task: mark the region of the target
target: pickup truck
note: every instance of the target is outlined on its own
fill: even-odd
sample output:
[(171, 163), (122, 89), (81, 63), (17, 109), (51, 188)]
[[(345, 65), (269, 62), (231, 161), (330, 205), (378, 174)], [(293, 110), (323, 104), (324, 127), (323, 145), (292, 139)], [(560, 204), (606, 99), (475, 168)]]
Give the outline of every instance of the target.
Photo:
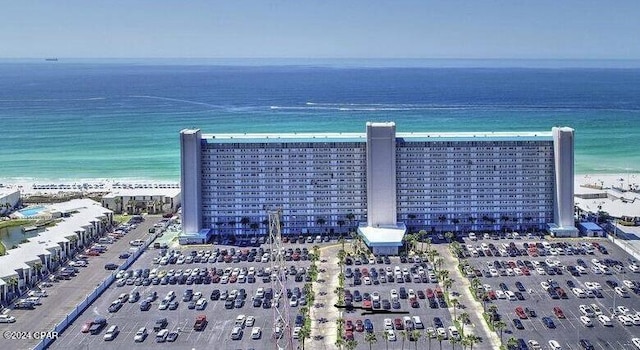
[(196, 320), (194, 326), (194, 330), (197, 331), (203, 331), (207, 324), (207, 320), (206, 315), (198, 315), (196, 318)]

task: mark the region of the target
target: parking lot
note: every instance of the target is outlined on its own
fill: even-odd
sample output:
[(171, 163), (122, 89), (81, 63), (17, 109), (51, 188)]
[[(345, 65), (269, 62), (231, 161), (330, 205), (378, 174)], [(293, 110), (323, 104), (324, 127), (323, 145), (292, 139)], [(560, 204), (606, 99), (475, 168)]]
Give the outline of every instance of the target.
[[(43, 332), (50, 331), (89, 294), (111, 273), (103, 268), (106, 263), (119, 263), (123, 261), (117, 257), (121, 253), (130, 249), (129, 240), (144, 239), (148, 234), (148, 229), (160, 220), (160, 216), (149, 216), (146, 220), (130, 231), (121, 239), (110, 245), (107, 251), (97, 256), (89, 256), (85, 267), (78, 267), (76, 275), (67, 280), (54, 281), (50, 287), (45, 287), (48, 296), (40, 298), (41, 305), (32, 310), (12, 310), (9, 314), (16, 317), (16, 322), (9, 324), (0, 324), (0, 330), (4, 330), (24, 332)], [(0, 338), (0, 348), (13, 349), (31, 349), (38, 343), (38, 339), (11, 340)]]
[[(385, 331), (389, 333), (388, 348), (393, 349), (402, 348), (404, 334), (410, 334), (412, 329), (420, 334), (416, 344), (408, 336), (404, 340), (406, 348), (412, 348), (416, 345), (420, 348), (437, 347), (436, 333), (439, 327), (445, 338), (442, 345), (447, 347), (451, 336), (448, 328), (453, 326), (453, 308), (445, 301), (444, 290), (437, 282), (437, 277), (432, 266), (420, 257), (410, 258), (393, 257), (385, 258), (372, 258), (368, 256), (351, 256), (346, 259), (345, 295), (347, 303), (351, 301), (354, 307), (352, 311), (347, 310), (343, 315), (346, 324), (350, 322), (353, 326), (353, 333), (347, 333), (350, 327), (346, 327), (344, 336), (349, 337), (353, 334), (353, 338), (359, 343), (358, 347), (369, 347), (364, 335), (370, 331), (376, 334), (377, 342), (372, 344), (372, 349), (387, 349), (387, 342), (381, 334)], [(457, 309), (457, 315), (465, 311), (461, 309)], [(372, 305), (370, 310), (367, 304), (369, 299)], [(422, 324), (415, 322), (415, 315)], [(474, 348), (479, 349), (483, 347), (475, 344)]]
[[(270, 263), (261, 259), (259, 250), (263, 249), (266, 254), (269, 249), (267, 244), (260, 247), (241, 247), (203, 245), (181, 247), (179, 258), (164, 265), (157, 260), (162, 250), (151, 248), (143, 254), (128, 271), (146, 270), (151, 276), (156, 275), (159, 281), (135, 281), (135, 277), (131, 277), (131, 284), (124, 278), (122, 282), (113, 284), (89, 309), (76, 320), (52, 346), (53, 349), (146, 348), (166, 347), (184, 349), (209, 347), (219, 349), (272, 349), (275, 343), (273, 339), (274, 310), (266, 300), (271, 286), (269, 274)], [(287, 286), (295, 296), (297, 288), (302, 293), (307, 274), (301, 272), (311, 266), (305, 251), (310, 251), (316, 243), (287, 243), (284, 247), (299, 257), (287, 262)], [(98, 315), (107, 319), (107, 326), (96, 335), (80, 332), (86, 321), (94, 320)], [(163, 339), (157, 342), (154, 324), (164, 317), (169, 322), (165, 327), (169, 333), (176, 333), (177, 337), (173, 342)], [(201, 295), (206, 302), (203, 311), (189, 308), (190, 301), (183, 301), (183, 295), (189, 288), (197, 298)], [(252, 316), (254, 325), (241, 324), (242, 333), (241, 338), (233, 341), (231, 334), (239, 315)], [(136, 292), (140, 293), (140, 299), (134, 302), (126, 301), (114, 312), (109, 312), (109, 306), (124, 293), (131, 295)], [(295, 318), (304, 302), (304, 295), (299, 295), (297, 305), (290, 304), (290, 325), (295, 324)], [(170, 291), (175, 293), (176, 308), (160, 310), (160, 305)], [(119, 334), (111, 341), (102, 340), (107, 328), (112, 325), (119, 326)], [(197, 315), (205, 315), (208, 322), (203, 331), (194, 331), (194, 325)], [(141, 301), (154, 292), (158, 295), (147, 311), (141, 311)], [(169, 280), (169, 275), (197, 275), (202, 274), (201, 280)], [(135, 333), (143, 326), (148, 330), (148, 336), (141, 342), (134, 342)], [(252, 339), (252, 329), (259, 326), (262, 334), (258, 339)], [(216, 249), (222, 257), (237, 254), (238, 259), (216, 257)], [(246, 297), (229, 297), (224, 301), (225, 294), (242, 295), (243, 289)], [(210, 257), (196, 262), (186, 257)], [(283, 296), (279, 301), (290, 303), (293, 298)], [(276, 296), (271, 295), (271, 305), (277, 301)], [(257, 294), (263, 295), (258, 302), (254, 300)], [(173, 249), (168, 248), (168, 257)], [(257, 254), (251, 258), (252, 250)]]
[[(536, 241), (517, 239), (481, 239), (477, 241), (466, 240), (463, 248), (472, 255), (468, 260), (481, 282), (480, 290), (484, 290), (491, 301), (486, 304), (489, 309), (491, 304), (497, 306), (497, 311), (507, 326), (503, 334), (505, 342), (509, 338), (537, 341), (543, 348), (547, 348), (549, 340), (557, 340), (564, 349), (582, 349), (579, 340), (586, 339), (597, 349), (635, 349), (630, 340), (640, 334), (640, 309), (639, 286), (640, 274), (633, 272), (631, 258), (615, 245), (605, 239)], [(594, 312), (580, 310), (581, 305), (586, 309), (595, 310), (611, 318), (611, 325), (605, 327)], [(625, 298), (614, 290), (614, 286), (625, 286), (625, 279), (627, 284)], [(510, 256), (509, 247), (511, 243), (518, 249), (523, 256)], [(631, 321), (624, 325), (617, 318), (624, 311)], [(544, 316), (550, 318), (555, 327), (550, 329), (543, 321)], [(500, 257), (485, 255), (493, 250), (503, 250)], [(539, 243), (537, 249), (524, 249), (524, 243), (531, 244)], [(521, 321), (523, 329), (517, 329), (513, 319)], [(516, 307), (521, 307), (524, 315), (516, 313)], [(528, 310), (535, 311), (535, 317), (531, 316)], [(616, 260), (622, 267), (616, 268)], [(557, 289), (557, 293), (549, 292)], [(628, 309), (620, 309), (620, 305)]]

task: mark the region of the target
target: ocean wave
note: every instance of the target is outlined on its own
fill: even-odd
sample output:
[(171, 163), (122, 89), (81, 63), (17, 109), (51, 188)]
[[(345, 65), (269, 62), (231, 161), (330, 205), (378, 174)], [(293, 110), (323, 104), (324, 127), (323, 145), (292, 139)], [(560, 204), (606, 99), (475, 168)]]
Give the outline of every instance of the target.
[(313, 110), (342, 111), (418, 111), (422, 110), (426, 111), (437, 110), (493, 110), (497, 111), (506, 110), (534, 111), (538, 110), (555, 111), (600, 110), (598, 111), (619, 111), (636, 112), (640, 111), (640, 107), (632, 107), (626, 106), (622, 107), (610, 106), (559, 105), (537, 105), (515, 104), (427, 104), (397, 103), (393, 104), (387, 103), (336, 103), (314, 102), (307, 102), (303, 105), (284, 106), (274, 105), (268, 107), (272, 110), (300, 110), (298, 111)]
[(205, 106), (213, 108), (227, 108), (227, 106), (224, 106), (212, 104), (204, 102), (189, 100), (175, 98), (159, 96), (143, 95), (131, 95), (127, 97), (134, 98), (141, 98), (161, 100), (168, 101), (185, 103), (189, 104)]
[(0, 99), (0, 102), (52, 102), (75, 101), (88, 101), (105, 100), (108, 98), (106, 97), (92, 97), (90, 98), (71, 98), (67, 99), (63, 98), (41, 99)]

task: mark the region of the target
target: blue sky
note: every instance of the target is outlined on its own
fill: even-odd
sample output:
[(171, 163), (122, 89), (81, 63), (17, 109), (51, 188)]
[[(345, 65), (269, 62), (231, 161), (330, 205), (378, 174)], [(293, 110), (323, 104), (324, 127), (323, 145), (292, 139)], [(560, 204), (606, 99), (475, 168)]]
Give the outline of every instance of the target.
[(56, 1), (0, 0), (0, 57), (9, 58), (63, 57), (112, 58), (147, 57), (207, 57), (216, 58), (245, 57), (378, 58), (425, 58), (604, 59), (640, 59), (640, 1), (540, 0), (476, 0), (472, 1), (386, 0), (258, 0), (200, 1), (126, 0), (102, 1), (78, 0)]

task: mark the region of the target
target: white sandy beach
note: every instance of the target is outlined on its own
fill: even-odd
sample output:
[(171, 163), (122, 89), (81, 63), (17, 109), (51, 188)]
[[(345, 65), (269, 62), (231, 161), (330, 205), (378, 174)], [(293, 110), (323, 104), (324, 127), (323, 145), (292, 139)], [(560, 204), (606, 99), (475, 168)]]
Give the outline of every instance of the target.
[[(132, 188), (175, 188), (179, 187), (179, 181), (171, 181), (135, 179), (89, 179), (67, 180), (26, 180), (0, 179), (0, 189), (19, 189), (22, 193), (27, 195), (40, 194), (57, 194), (61, 192), (109, 192), (115, 189)], [(575, 188), (581, 187), (604, 188), (615, 188), (627, 190), (631, 189), (636, 190), (640, 189), (640, 174), (632, 173), (626, 173), (624, 174), (581, 174), (575, 176)]]
[(179, 188), (179, 181), (173, 181), (152, 180), (136, 179), (89, 179), (67, 180), (26, 180), (0, 179), (0, 189), (15, 189), (20, 190), (23, 195), (51, 195), (72, 192), (95, 193), (104, 193), (119, 189), (160, 188)]

